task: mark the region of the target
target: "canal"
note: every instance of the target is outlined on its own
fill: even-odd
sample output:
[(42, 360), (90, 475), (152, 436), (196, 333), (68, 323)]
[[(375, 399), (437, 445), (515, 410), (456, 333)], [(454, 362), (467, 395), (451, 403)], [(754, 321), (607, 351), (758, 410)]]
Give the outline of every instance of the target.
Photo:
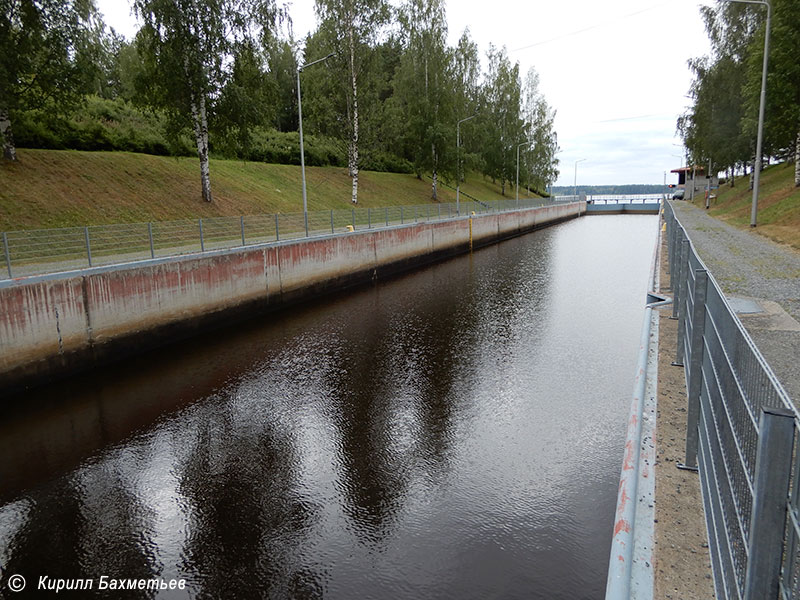
[(656, 227), (655, 216), (619, 215), (577, 219), (386, 281), (252, 320), (230, 330), (216, 332), (5, 402), (0, 428), (0, 577), (23, 574), (29, 586), (15, 597), (33, 596), (39, 578), (183, 578), (187, 589), (161, 591), (161, 597), (248, 598), (463, 598), (588, 599), (603, 595), (620, 465)]

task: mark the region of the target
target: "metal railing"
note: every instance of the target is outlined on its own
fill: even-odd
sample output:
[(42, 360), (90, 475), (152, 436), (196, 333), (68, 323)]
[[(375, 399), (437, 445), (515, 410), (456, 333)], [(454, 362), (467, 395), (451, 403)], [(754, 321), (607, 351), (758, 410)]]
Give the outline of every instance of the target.
[(585, 199), (594, 204), (659, 204), (663, 198), (663, 194), (645, 194), (643, 195), (590, 195)]
[(800, 462), (796, 461), (795, 430), (798, 424), (798, 412), (726, 300), (721, 289), (700, 258), (669, 204), (664, 209), (668, 242), (670, 282), (674, 296), (673, 317), (679, 319), (678, 340), (675, 365), (684, 367), (688, 404), (685, 467), (699, 471), (715, 588), (717, 598), (751, 600), (800, 599)]
[(405, 225), (411, 223), (448, 219), (473, 213), (482, 214), (542, 206), (552, 202), (537, 198), (486, 202), (462, 201), (457, 208), (455, 203), (446, 203), (374, 208), (357, 208), (308, 212), (307, 225), (303, 213), (285, 213), (144, 223), (120, 224), (3, 232), (0, 236), (1, 258), (0, 279), (5, 279), (172, 256), (308, 237), (330, 235), (349, 231)]

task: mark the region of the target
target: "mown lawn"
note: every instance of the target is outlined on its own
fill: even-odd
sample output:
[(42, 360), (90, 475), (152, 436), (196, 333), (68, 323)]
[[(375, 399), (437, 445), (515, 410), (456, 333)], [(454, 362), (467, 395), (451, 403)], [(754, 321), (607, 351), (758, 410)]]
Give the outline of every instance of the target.
[[(784, 244), (800, 249), (800, 188), (794, 187), (794, 162), (789, 162), (770, 166), (761, 173), (756, 232)], [(710, 214), (740, 228), (749, 228), (752, 202), (752, 192), (748, 189), (749, 177), (736, 177), (733, 188), (724, 183), (717, 192), (717, 198), (713, 199), (709, 210)], [(697, 194), (694, 204), (701, 207), (705, 206), (704, 194)]]
[[(135, 222), (302, 211), (301, 172), (298, 166), (211, 159), (210, 166), (214, 203), (204, 203), (200, 197), (199, 166), (196, 158), (174, 158), (122, 152), (91, 152), (20, 149), (18, 164), (0, 160), (0, 231)], [(431, 202), (431, 183), (429, 178), (418, 179), (413, 175), (361, 171), (359, 181), (359, 206), (370, 207), (422, 204)], [(351, 181), (345, 168), (331, 167), (306, 167), (309, 211), (350, 207)], [(477, 175), (471, 175), (461, 187), (462, 191), (484, 201), (514, 198), (513, 187), (507, 187), (506, 196), (501, 196), (499, 187)], [(442, 184), (439, 196), (440, 202), (455, 202), (455, 191)]]

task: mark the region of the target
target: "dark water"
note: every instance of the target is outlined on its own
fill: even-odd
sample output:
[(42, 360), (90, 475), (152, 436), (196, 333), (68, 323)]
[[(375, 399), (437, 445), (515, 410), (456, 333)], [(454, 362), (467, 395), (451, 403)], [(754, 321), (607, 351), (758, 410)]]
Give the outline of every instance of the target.
[(45, 389), (4, 412), (0, 426), (0, 596), (11, 573), (25, 575), (30, 593), (39, 578), (183, 578), (188, 589), (161, 593), (165, 597), (254, 598), (600, 598), (603, 592), (627, 409), (631, 392), (656, 221), (652, 216), (585, 217), (367, 288), (247, 323), (235, 331), (214, 333), (105, 371)]

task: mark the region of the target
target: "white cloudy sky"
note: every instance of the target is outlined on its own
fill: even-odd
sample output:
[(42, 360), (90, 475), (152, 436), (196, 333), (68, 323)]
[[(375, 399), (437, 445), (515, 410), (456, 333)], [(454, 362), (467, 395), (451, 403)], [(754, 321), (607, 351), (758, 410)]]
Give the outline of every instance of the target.
[[(451, 0), (447, 3), (450, 43), (454, 44), (467, 26), (484, 54), (490, 43), (508, 48), (511, 61), (519, 61), (522, 75), (532, 66), (540, 73), (542, 90), (551, 106), (557, 109), (556, 128), (561, 149), (559, 185), (572, 185), (576, 160), (587, 159), (578, 165), (578, 182), (586, 184), (628, 183), (662, 183), (664, 171), (680, 166), (681, 142), (675, 133), (676, 118), (690, 103), (686, 96), (691, 78), (686, 60), (708, 52), (708, 44), (699, 13), (699, 0), (553, 0)], [(130, 38), (137, 28), (126, 0), (98, 0), (97, 4), (110, 26)], [(315, 27), (314, 0), (288, 0), (296, 39)]]

